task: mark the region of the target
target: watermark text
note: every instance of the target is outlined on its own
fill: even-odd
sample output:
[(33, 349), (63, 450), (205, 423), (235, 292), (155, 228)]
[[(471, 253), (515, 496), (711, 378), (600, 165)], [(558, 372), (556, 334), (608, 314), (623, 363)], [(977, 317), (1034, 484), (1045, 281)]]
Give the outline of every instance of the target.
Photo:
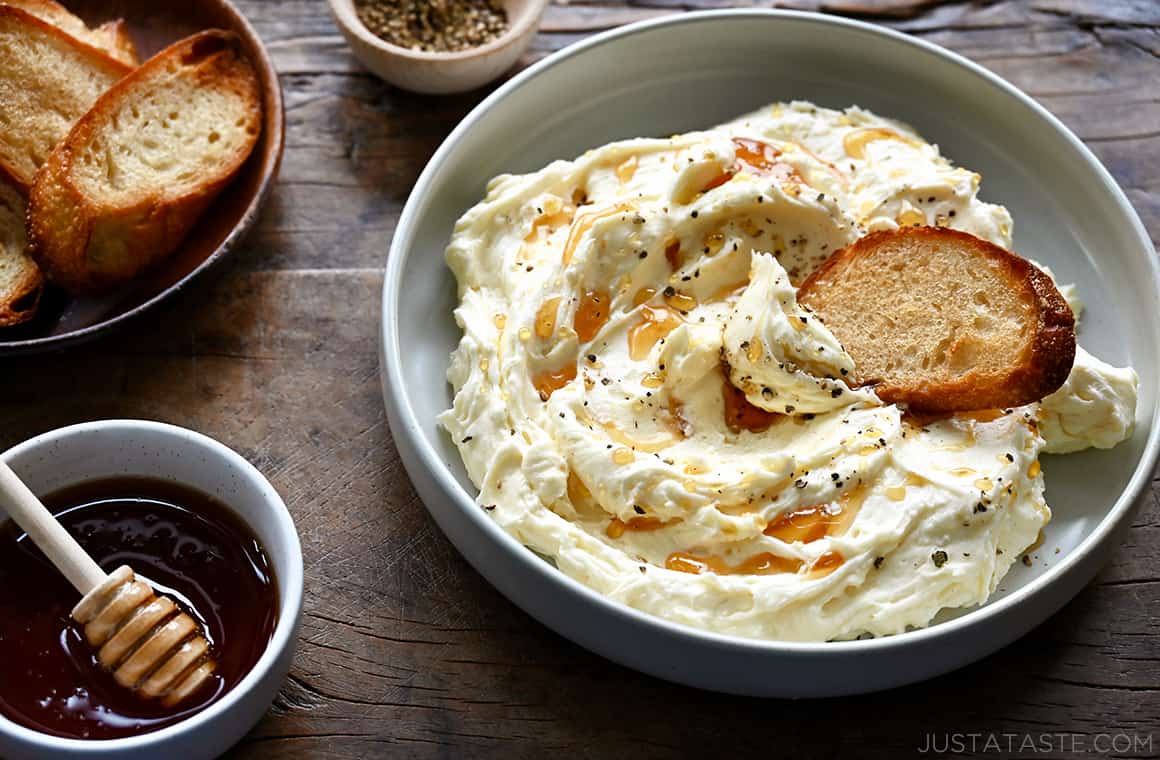
[(1125, 756), (1153, 754), (1153, 738), (1152, 734), (1122, 731), (1097, 733), (1045, 732), (966, 732), (925, 733), (917, 748), (918, 753), (935, 755), (995, 753), (1005, 755), (1067, 754), (1116, 755)]

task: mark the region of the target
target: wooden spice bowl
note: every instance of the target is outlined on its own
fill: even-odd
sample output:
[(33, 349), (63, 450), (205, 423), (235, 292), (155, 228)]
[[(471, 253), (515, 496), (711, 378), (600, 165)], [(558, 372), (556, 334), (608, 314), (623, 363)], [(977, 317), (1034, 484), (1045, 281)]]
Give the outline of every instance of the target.
[(509, 27), (502, 35), (490, 43), (466, 50), (453, 52), (429, 52), (414, 50), (389, 43), (375, 35), (362, 23), (355, 10), (355, 0), (328, 0), (335, 21), (359, 61), (379, 77), (403, 89), (425, 94), (448, 94), (468, 91), (479, 87), (497, 78), (512, 67), (531, 42), (548, 0), (502, 0), (501, 4), (507, 15)]

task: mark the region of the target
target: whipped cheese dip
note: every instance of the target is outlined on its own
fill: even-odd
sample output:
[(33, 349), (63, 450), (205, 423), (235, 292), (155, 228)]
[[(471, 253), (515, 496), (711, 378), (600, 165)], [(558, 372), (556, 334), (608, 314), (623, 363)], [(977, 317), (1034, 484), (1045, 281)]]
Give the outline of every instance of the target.
[(916, 419), (845, 382), (855, 365), (832, 334), (796, 300), (796, 286), (833, 252), (871, 231), (909, 225), (945, 225), (1010, 248), (1012, 220), (1005, 208), (978, 200), (979, 175), (954, 166), (908, 127), (858, 108), (836, 111), (797, 102), (773, 105), (707, 132), (613, 143), (527, 175), (495, 177), (484, 199), (460, 218), (445, 256), (460, 286), (456, 321), (465, 332), (447, 371), (455, 402), (438, 420), (458, 447), (483, 509), (511, 535), (583, 584), (632, 607), (698, 628), (755, 638), (818, 641), (891, 634), (928, 624), (940, 610), (983, 603), (1049, 521), (1039, 453), (1111, 446), (1131, 434), (1137, 377), (1080, 351), (1066, 386), (1042, 403), (931, 420)]

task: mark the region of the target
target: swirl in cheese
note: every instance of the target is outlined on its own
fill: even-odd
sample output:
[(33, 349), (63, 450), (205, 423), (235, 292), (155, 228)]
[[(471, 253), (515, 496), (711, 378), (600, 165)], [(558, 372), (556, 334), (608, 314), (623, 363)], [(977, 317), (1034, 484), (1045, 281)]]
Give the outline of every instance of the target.
[[(796, 302), (795, 286), (832, 252), (872, 230), (915, 224), (952, 225), (1009, 248), (1011, 220), (1005, 209), (977, 200), (979, 176), (954, 166), (906, 126), (855, 108), (837, 111), (781, 103), (708, 132), (614, 143), (527, 175), (495, 177), (484, 200), (459, 219), (446, 257), (460, 284), (457, 322), (465, 332), (447, 373), (456, 398), (439, 420), (457, 445), (481, 503), (503, 528), (568, 574), (610, 597), (647, 612), (704, 629), (758, 638), (814, 641), (889, 634), (928, 624), (940, 610), (982, 603), (1050, 519), (1038, 457), (1045, 445), (1040, 422), (1060, 447), (1112, 444), (1129, 433), (1136, 388), (1103, 364), (1085, 361), (1056, 401), (931, 421), (907, 420), (900, 409), (844, 382), (854, 363), (822, 323)], [(1101, 403), (1078, 404), (1084, 392), (1100, 394)]]

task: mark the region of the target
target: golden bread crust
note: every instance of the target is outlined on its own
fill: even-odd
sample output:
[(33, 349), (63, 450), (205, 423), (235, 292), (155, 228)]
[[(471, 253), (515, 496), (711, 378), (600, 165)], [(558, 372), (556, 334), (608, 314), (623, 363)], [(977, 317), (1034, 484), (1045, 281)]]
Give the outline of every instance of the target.
[[(96, 92), (88, 92), (85, 85), (78, 84), (69, 92), (73, 100), (69, 102), (56, 97), (51, 104), (68, 119), (58, 126), (41, 118), (41, 104), (35, 105), (44, 96), (45, 81), (61, 86), (59, 69), (80, 65), (95, 80), (111, 85), (130, 71), (131, 67), (112, 57), (106, 52), (79, 40), (56, 26), (29, 12), (10, 5), (0, 4), (0, 31), (22, 40), (36, 40), (45, 56), (54, 56), (50, 62), (34, 56), (22, 60), (20, 71), (12, 71), (3, 64), (0, 69), (0, 90), (15, 101), (4, 105), (12, 109), (16, 124), (24, 126), (0, 133), (0, 167), (22, 192), (28, 193), (41, 160), (29, 143), (44, 141), (46, 147), (58, 142), (72, 125), (68, 120), (79, 119), (98, 97)], [(30, 138), (27, 124), (37, 124), (36, 138)], [(37, 81), (38, 73), (43, 73), (42, 81)]]
[[(256, 74), (242, 52), (238, 36), (222, 30), (206, 30), (169, 46), (116, 84), (95, 103), (54, 150), (38, 174), (29, 198), (29, 251), (54, 281), (73, 293), (100, 292), (122, 284), (176, 249), (199, 217), (245, 162), (257, 141), (261, 123), (262, 107)], [(94, 181), (81, 182), (81, 161), (97, 147), (116, 139), (117, 116), (127, 104), (145, 109), (144, 101), (178, 97), (169, 92), (165, 83), (177, 77), (198, 90), (245, 103), (240, 122), (254, 127), (237, 149), (216, 157), (212, 165), (183, 182), (172, 182), (156, 171), (135, 178), (130, 190), (90, 189)], [(162, 108), (157, 119), (164, 120), (170, 109), (193, 108), (184, 102)], [(191, 149), (175, 136), (170, 147), (174, 154)], [(112, 153), (113, 164), (124, 160)]]
[(96, 49), (130, 67), (135, 67), (139, 63), (135, 46), (128, 32), (128, 28), (123, 19), (118, 19), (106, 22), (95, 28), (89, 28), (84, 22), (55, 0), (0, 0), (0, 5), (7, 5), (24, 11), (56, 27), (73, 37), (77, 42)]
[(15, 182), (11, 181), (4, 172), (0, 169), (0, 328), (25, 323), (36, 314), (44, 282), (44, 278), (40, 269), (25, 253), (26, 237), (24, 226), (24, 215), (25, 201)]
[[(916, 227), (872, 233), (836, 252), (800, 285), (798, 300), (818, 314), (854, 359), (857, 383), (873, 387), (883, 402), (904, 404), (912, 411), (926, 414), (1013, 407), (1036, 401), (1060, 388), (1070, 372), (1075, 356), (1075, 317), (1049, 276), (1024, 258), (967, 233), (946, 228)], [(996, 316), (1018, 328), (1007, 332), (1007, 343), (997, 343), (973, 332), (971, 316), (980, 314), (979, 301), (969, 309), (948, 301), (956, 286), (915, 270), (933, 260), (984, 271), (1008, 293), (998, 295), (1017, 305)], [(953, 336), (945, 342), (951, 352), (964, 346), (962, 355), (979, 359), (955, 365), (943, 355), (893, 358), (881, 354), (897, 347), (899, 336), (886, 334), (873, 341), (856, 328), (859, 318), (897, 305), (914, 309), (916, 304), (928, 304), (929, 334)], [(856, 279), (865, 275), (861, 268), (907, 270), (912, 287), (875, 288), (873, 294), (859, 294)], [(922, 343), (900, 336), (907, 346)], [(990, 304), (986, 294), (980, 295), (981, 303)]]

